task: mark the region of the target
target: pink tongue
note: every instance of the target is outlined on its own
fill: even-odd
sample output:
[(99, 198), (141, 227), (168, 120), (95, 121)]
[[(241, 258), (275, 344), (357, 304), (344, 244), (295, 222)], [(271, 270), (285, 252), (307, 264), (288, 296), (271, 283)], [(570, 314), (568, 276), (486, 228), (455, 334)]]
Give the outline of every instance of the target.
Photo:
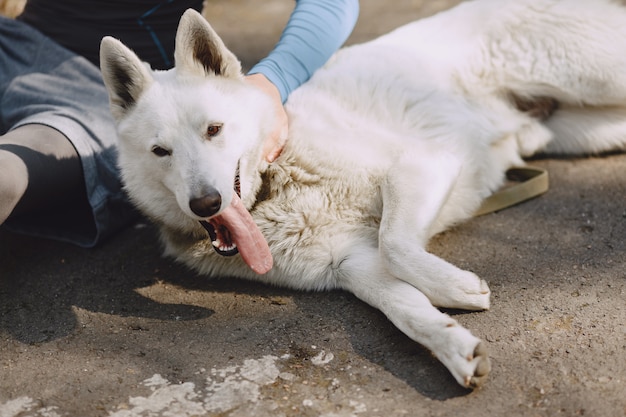
[(233, 198), (231, 204), (219, 214), (220, 219), (230, 232), (233, 240), (236, 245), (241, 256), (248, 266), (255, 272), (259, 274), (264, 274), (271, 270), (273, 264), (273, 260), (267, 243), (255, 222), (237, 195), (233, 193)]

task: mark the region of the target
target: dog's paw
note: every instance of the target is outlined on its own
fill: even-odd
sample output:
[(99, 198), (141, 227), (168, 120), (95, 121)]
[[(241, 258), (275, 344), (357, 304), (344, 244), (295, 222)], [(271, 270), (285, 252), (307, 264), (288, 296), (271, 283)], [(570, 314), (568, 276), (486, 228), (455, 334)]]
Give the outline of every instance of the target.
[(435, 352), (436, 355), (449, 370), (460, 385), (467, 388), (474, 389), (482, 385), (491, 369), (487, 348), (484, 342), (474, 336), (466, 329), (455, 323), (448, 326), (448, 342), (441, 352)]
[(473, 389), (481, 386), (491, 369), (487, 348), (484, 342), (480, 342), (475, 348), (471, 356), (466, 357), (467, 361), (472, 364), (470, 368), (473, 369), (473, 373), (468, 371), (463, 377), (464, 386)]
[(458, 270), (455, 275), (441, 281), (447, 285), (427, 293), (430, 300), (433, 304), (438, 307), (459, 309), (475, 311), (482, 310), (488, 310), (490, 307), (490, 297), (491, 293), (488, 285), (486, 281), (479, 278), (476, 274), (466, 271)]

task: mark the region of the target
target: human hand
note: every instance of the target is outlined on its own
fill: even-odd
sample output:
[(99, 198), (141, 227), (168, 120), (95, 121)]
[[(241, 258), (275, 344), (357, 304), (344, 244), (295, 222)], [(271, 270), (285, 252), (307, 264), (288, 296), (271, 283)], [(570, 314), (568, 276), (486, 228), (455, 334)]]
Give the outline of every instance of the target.
[(282, 103), (281, 97), (279, 92), (275, 85), (270, 81), (261, 73), (256, 73), (245, 77), (246, 81), (257, 87), (271, 98), (275, 109), (276, 119), (274, 128), (264, 143), (263, 154), (268, 162), (273, 162), (281, 153), (288, 136), (288, 119)]

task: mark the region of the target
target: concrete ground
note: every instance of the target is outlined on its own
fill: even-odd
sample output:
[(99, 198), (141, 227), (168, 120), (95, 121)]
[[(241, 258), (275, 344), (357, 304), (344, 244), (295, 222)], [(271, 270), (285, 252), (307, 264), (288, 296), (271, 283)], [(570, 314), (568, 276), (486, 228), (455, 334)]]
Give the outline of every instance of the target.
[[(502, 212), (477, 218), (436, 238), (429, 247), (434, 253), (487, 279), (493, 292), (491, 311), (476, 313), (450, 312), (457, 320), (488, 342), (494, 368), (484, 387), (472, 393), (461, 388), (431, 354), (398, 331), (383, 315), (344, 292), (302, 293), (235, 280), (208, 281), (161, 256), (153, 227), (142, 223), (92, 250), (0, 232), (0, 417), (35, 416), (349, 416), (626, 416), (626, 154), (582, 159), (541, 159), (531, 162), (550, 170), (551, 190), (542, 197)], [(222, 0), (209, 4), (215, 27), (247, 66), (264, 55), (276, 40), (293, 2), (287, 1)], [(365, 40), (402, 23), (449, 6), (457, 1), (399, 0), (392, 2), (362, 0), (361, 19), (350, 42)]]

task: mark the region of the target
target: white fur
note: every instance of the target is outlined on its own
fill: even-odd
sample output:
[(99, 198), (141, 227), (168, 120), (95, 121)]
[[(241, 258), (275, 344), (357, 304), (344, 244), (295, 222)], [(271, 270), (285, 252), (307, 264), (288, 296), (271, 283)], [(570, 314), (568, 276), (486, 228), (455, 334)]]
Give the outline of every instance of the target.
[[(485, 198), (500, 186), (507, 168), (522, 163), (522, 157), (545, 149), (574, 154), (626, 149), (626, 9), (605, 0), (474, 0), (430, 18), (409, 24), (373, 41), (343, 49), (289, 98), (290, 138), (279, 160), (268, 166), (260, 155), (263, 140), (272, 125), (271, 107), (264, 96), (242, 81), (239, 64), (206, 22), (193, 12), (184, 14), (177, 39), (176, 70), (151, 74), (119, 41), (103, 40), (101, 64), (120, 132), (120, 164), (125, 185), (133, 201), (160, 226), (168, 253), (205, 275), (241, 277), (298, 289), (345, 289), (384, 312), (398, 328), (433, 351), (462, 386), (477, 387), (490, 369), (483, 343), (436, 307), (488, 310), (490, 293), (486, 282), (424, 250), (431, 236), (471, 216)], [(274, 258), (274, 268), (265, 275), (256, 275), (239, 259), (216, 256), (198, 217), (188, 208), (190, 200), (213, 188), (229, 203), (237, 160), (241, 165), (242, 198), (264, 235)], [(546, 122), (517, 110), (512, 95), (525, 99), (548, 97), (558, 100), (559, 108)], [(223, 131), (214, 138), (205, 137), (207, 123), (223, 123)], [(172, 152), (170, 156), (156, 157), (151, 151), (155, 144)]]

